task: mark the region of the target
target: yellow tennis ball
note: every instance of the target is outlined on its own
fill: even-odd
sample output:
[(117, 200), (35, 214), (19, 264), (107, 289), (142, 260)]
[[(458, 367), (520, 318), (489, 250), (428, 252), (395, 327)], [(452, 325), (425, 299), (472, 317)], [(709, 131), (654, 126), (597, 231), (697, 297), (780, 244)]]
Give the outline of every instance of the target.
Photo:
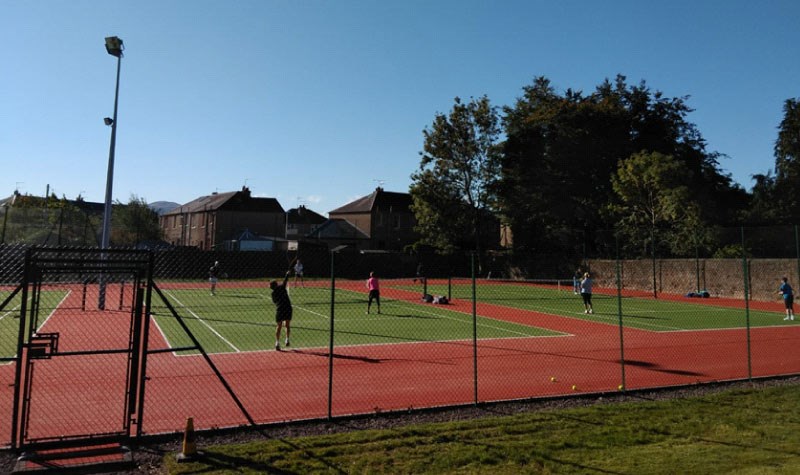
[(572, 385), (572, 390), (577, 390), (577, 385)]
[(551, 382), (555, 382), (556, 381), (556, 377), (555, 376), (551, 376), (550, 379)]
[(623, 390), (624, 388), (624, 387), (621, 383), (618, 387), (619, 390)]

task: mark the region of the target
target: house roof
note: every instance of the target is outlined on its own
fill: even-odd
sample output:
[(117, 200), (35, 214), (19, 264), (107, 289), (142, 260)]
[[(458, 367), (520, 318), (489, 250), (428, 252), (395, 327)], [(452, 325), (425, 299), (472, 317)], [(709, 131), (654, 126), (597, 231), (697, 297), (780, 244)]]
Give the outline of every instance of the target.
[(211, 211), (223, 209), (233, 211), (250, 211), (263, 212), (284, 213), (284, 209), (275, 198), (266, 198), (252, 197), (249, 188), (243, 187), (242, 191), (232, 192), (214, 193), (200, 197), (163, 214), (163, 216), (173, 215), (203, 211)]
[(367, 235), (357, 228), (345, 220), (341, 219), (328, 219), (321, 225), (311, 232), (307, 237), (312, 238), (328, 240), (343, 239), (370, 239)]
[(339, 214), (368, 213), (377, 208), (395, 208), (399, 211), (409, 209), (412, 203), (411, 195), (407, 193), (391, 192), (384, 191), (382, 187), (378, 187), (371, 194), (358, 199), (329, 212), (329, 214)]
[(249, 229), (245, 229), (235, 240), (242, 241), (272, 241), (273, 239), (257, 235), (252, 232)]
[(324, 223), (327, 218), (301, 205), (297, 208), (294, 208), (287, 211), (287, 224), (305, 224), (316, 225)]
[[(0, 206), (14, 206), (18, 198), (25, 201), (30, 205), (31, 204), (45, 203), (53, 198), (42, 197), (31, 195), (23, 195), (17, 192), (6, 198), (0, 198)], [(87, 214), (91, 213), (102, 214), (104, 210), (105, 204), (103, 203), (85, 201), (81, 199), (73, 200), (67, 200), (63, 199), (54, 199), (60, 202), (64, 200)]]

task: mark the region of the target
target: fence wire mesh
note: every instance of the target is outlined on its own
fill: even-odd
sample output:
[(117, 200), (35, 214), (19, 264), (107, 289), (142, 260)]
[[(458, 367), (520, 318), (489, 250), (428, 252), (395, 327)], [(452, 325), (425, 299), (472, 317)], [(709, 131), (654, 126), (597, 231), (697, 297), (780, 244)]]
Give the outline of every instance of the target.
[[(68, 248), (46, 248), (47, 261), (33, 259), (27, 246), (0, 246), (0, 445), (18, 447), (43, 441), (113, 434), (132, 437), (182, 431), (187, 417), (201, 430), (495, 401), (618, 391), (800, 373), (800, 322), (789, 319), (778, 291), (783, 275), (792, 283), (800, 280), (795, 228), (716, 230), (717, 252), (698, 248), (680, 253), (663, 248), (620, 244), (618, 233), (570, 234), (581, 242), (557, 247), (570, 250), (568, 255), (491, 253), (442, 256), (432, 253), (386, 253), (302, 248), (298, 251), (207, 252), (186, 248), (158, 251), (120, 251), (113, 265), (99, 263), (108, 258), (98, 250), (76, 254)], [(284, 288), (291, 307), (291, 323), (277, 323)], [(369, 276), (376, 278), (379, 295), (370, 295)]]

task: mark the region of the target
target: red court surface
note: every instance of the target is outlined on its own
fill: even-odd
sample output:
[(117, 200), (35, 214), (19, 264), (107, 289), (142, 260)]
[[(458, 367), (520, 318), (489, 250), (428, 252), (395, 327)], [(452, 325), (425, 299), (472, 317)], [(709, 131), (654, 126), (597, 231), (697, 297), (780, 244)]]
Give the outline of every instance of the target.
[[(183, 431), (187, 417), (193, 417), (196, 430), (247, 425), (250, 419), (259, 424), (325, 418), (330, 410), (333, 416), (373, 413), (473, 403), (482, 402), (617, 391), (622, 383), (628, 390), (800, 373), (800, 324), (749, 330), (750, 357), (748, 361), (748, 333), (746, 329), (665, 332), (651, 332), (612, 325), (479, 303), (477, 314), (562, 332), (563, 336), (490, 339), (464, 341), (404, 343), (336, 348), (331, 367), (327, 348), (317, 348), (218, 354), (210, 356), (234, 395), (235, 399), (201, 356), (178, 356), (169, 352), (148, 355), (144, 405), (139, 427), (144, 435)], [(124, 417), (126, 355), (99, 354), (36, 360), (27, 437), (31, 439), (77, 436), (117, 431)], [(59, 351), (127, 347), (130, 311), (88, 311), (78, 316), (54, 314), (40, 330), (71, 336), (60, 341)], [(15, 364), (0, 365), (0, 445), (10, 445)], [(107, 341), (97, 342), (97, 333), (80, 330), (87, 321), (102, 322)], [(744, 307), (742, 302), (715, 299), (691, 300), (695, 303)], [(166, 348), (166, 344), (153, 325), (148, 349)], [(453, 301), (448, 309), (472, 313), (472, 301)], [(780, 302), (758, 303), (759, 308), (781, 311)], [(329, 375), (334, 378), (329, 399)], [(620, 348), (620, 338), (624, 343), (624, 355)], [(76, 291), (68, 299), (79, 298)]]

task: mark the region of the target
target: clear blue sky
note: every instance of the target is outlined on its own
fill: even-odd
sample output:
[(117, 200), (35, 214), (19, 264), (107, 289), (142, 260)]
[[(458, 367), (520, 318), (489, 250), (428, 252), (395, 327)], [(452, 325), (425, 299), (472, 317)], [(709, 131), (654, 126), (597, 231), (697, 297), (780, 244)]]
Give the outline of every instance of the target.
[(799, 1), (685, 0), (646, 1), (502, 0), (304, 0), (170, 1), (1, 0), (0, 5), (0, 162), (0, 197), (15, 191), (42, 196), (48, 187), (59, 196), (104, 202), (110, 134), (102, 119), (112, 116), (116, 59), (105, 52), (104, 37), (119, 36), (127, 46), (122, 64), (113, 198), (126, 203), (133, 194), (150, 202), (162, 200), (184, 203), (204, 194), (250, 188), (256, 196), (276, 197), (286, 210), (303, 203), (323, 215), (382, 184), (387, 191), (408, 191), (411, 174), (418, 168), (424, 130), (438, 112), (449, 112), (454, 99), (487, 95), (496, 106), (511, 105), (535, 76), (546, 76), (561, 93), (568, 88), (590, 92), (605, 79), (623, 73), (631, 85), (643, 81), (670, 97), (689, 96), (690, 121), (697, 125), (711, 150), (726, 154), (720, 167), (748, 190), (752, 186), (751, 176), (774, 168), (773, 149), (785, 99), (800, 96), (800, 5)]

